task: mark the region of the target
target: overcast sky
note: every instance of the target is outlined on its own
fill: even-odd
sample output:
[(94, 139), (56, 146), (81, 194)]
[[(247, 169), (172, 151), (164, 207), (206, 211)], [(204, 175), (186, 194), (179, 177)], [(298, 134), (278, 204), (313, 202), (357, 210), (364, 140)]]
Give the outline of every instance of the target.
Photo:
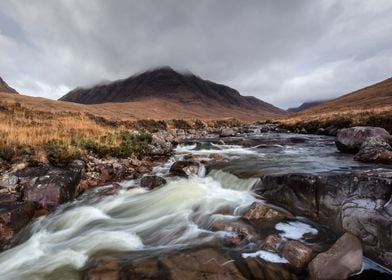
[(306, 101), (332, 98), (392, 76), (392, 0), (386, 0), (240, 0), (142, 0), (138, 1), (122, 0), (36, 0), (0, 1), (0, 76), (23, 94), (46, 97), (56, 99), (75, 87), (91, 85), (98, 82), (128, 77), (134, 73), (158, 66), (167, 65), (179, 70), (187, 69), (204, 78), (234, 87), (244, 95), (252, 95), (283, 108), (294, 106)]

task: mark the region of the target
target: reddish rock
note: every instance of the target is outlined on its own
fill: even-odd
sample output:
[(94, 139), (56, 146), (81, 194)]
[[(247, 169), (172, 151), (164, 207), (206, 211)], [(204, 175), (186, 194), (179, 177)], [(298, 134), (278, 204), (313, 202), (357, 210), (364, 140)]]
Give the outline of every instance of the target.
[(362, 245), (359, 239), (355, 236), (349, 233), (345, 233), (342, 237), (340, 237), (332, 247), (327, 251), (316, 256), (309, 265), (308, 268), (310, 276), (310, 279), (319, 280), (334, 280), (347, 279), (351, 274), (359, 272), (361, 270), (363, 257), (362, 249)]
[(284, 243), (284, 241), (280, 236), (276, 234), (271, 234), (273, 235), (270, 235), (261, 242), (259, 246), (261, 250), (262, 249), (275, 252), (279, 252), (280, 250), (280, 249)]
[(285, 242), (285, 243), (281, 252), (282, 256), (283, 257), (292, 265), (298, 269), (303, 268), (309, 263), (312, 257), (312, 249), (297, 241), (290, 240), (290, 241)]
[(248, 211), (242, 216), (243, 219), (250, 220), (260, 220), (258, 219), (267, 220), (277, 220), (282, 219), (286, 216), (284, 214), (276, 210), (259, 203), (255, 202), (250, 206), (250, 207)]
[(171, 167), (169, 172), (173, 175), (174, 175), (182, 177), (187, 177), (192, 174), (196, 174), (198, 172), (199, 168), (199, 164), (196, 163), (192, 161), (176, 161)]

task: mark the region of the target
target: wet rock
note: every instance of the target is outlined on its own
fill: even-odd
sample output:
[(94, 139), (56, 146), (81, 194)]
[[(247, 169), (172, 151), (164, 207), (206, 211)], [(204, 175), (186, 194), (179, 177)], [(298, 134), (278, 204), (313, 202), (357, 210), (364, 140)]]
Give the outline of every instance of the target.
[(84, 279), (87, 280), (112, 280), (123, 279), (120, 277), (125, 275), (121, 275), (121, 266), (119, 260), (114, 257), (110, 256), (100, 256), (93, 260), (89, 268), (85, 274)]
[(331, 126), (329, 126), (325, 129), (326, 135), (332, 136), (336, 136), (339, 130), (339, 128), (333, 125)]
[(305, 267), (310, 261), (312, 257), (312, 249), (301, 243), (297, 241), (291, 240), (286, 242), (285, 241), (283, 248), (281, 252), (282, 256), (283, 257), (292, 265), (296, 268), (300, 269)]
[(46, 166), (30, 167), (15, 173), (19, 177), (23, 195), (22, 194), (23, 201), (27, 201), (34, 202), (37, 206), (39, 208), (53, 209), (62, 203), (69, 201), (74, 198), (77, 186), (81, 178), (82, 170), (74, 166), (70, 168), (58, 168), (45, 165)]
[(234, 136), (236, 133), (234, 129), (230, 128), (226, 128), (222, 129), (222, 130), (220, 134), (220, 137), (227, 137)]
[(340, 174), (321, 174), (317, 175), (295, 174), (265, 176), (255, 188), (256, 192), (272, 202), (289, 210), (294, 214), (308, 217), (328, 226), (337, 234), (348, 232), (354, 233), (362, 240), (365, 254), (388, 267), (392, 269), (392, 233), (390, 229), (390, 222), (392, 218), (392, 172), (387, 169), (373, 170)]
[(225, 158), (222, 154), (218, 153), (211, 153), (210, 155), (209, 153), (209, 158), (215, 161), (221, 161), (225, 159)]
[(345, 233), (329, 250), (316, 256), (309, 265), (308, 269), (311, 279), (320, 280), (332, 280), (347, 279), (352, 274), (360, 271), (362, 267), (362, 260), (363, 256), (362, 251), (362, 246), (360, 240), (352, 234)]
[(324, 128), (319, 128), (316, 130), (316, 134), (319, 135), (326, 135), (327, 133), (326, 129)]
[(192, 161), (176, 161), (171, 167), (169, 173), (170, 171), (170, 174), (182, 177), (187, 177), (192, 174), (197, 174), (199, 170), (199, 164)]
[(379, 127), (354, 127), (350, 128), (340, 129), (337, 134), (335, 142), (337, 147), (340, 151), (350, 153), (354, 153), (358, 152), (362, 144), (367, 138), (372, 137), (377, 137), (383, 139), (388, 139), (390, 136), (388, 132), (384, 129)]
[(387, 164), (392, 164), (392, 149), (390, 145), (382, 138), (378, 137), (368, 137), (362, 144), (359, 152), (355, 155), (354, 159), (359, 161), (368, 162), (382, 163)]
[(173, 256), (161, 257), (160, 261), (162, 265), (169, 272), (170, 278), (168, 278), (174, 280), (193, 279), (245, 279), (241, 274), (235, 265), (234, 262), (224, 256), (214, 249), (203, 249), (195, 252), (182, 253)]
[(33, 203), (27, 202), (16, 202), (16, 203), (0, 205), (0, 249), (4, 249), (7, 244), (14, 236), (18, 232), (24, 227), (28, 224), (33, 217), (35, 208)]
[(284, 243), (284, 241), (280, 236), (276, 234), (273, 234), (268, 236), (260, 243), (259, 248), (261, 249), (275, 252), (279, 252), (282, 247)]
[(144, 176), (141, 180), (140, 185), (141, 183), (141, 187), (146, 188), (151, 190), (155, 188), (159, 187), (167, 183), (165, 179), (159, 176)]
[(255, 202), (250, 206), (250, 207), (247, 212), (243, 214), (242, 218), (246, 220), (260, 220), (258, 219), (267, 220), (277, 220), (282, 219), (286, 216), (284, 214), (276, 210), (259, 203)]

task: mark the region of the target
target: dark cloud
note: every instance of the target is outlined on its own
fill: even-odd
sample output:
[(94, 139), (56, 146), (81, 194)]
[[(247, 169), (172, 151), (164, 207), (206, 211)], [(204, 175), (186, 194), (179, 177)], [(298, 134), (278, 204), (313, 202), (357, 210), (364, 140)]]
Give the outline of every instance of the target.
[(252, 0), (247, 1), (229, 0), (173, 0), (151, 1), (62, 0), (54, 1), (35, 0), (34, 5), (27, 1), (12, 1), (0, 0), (0, 75), (13, 86), (26, 94), (57, 98), (76, 86), (90, 85), (103, 80), (122, 78), (155, 66), (168, 65), (178, 69), (187, 69), (203, 77), (235, 87), (244, 95), (253, 95), (282, 107), (292, 106), (308, 100), (331, 98), (391, 76), (392, 60), (392, 2), (388, 0), (360, 1), (354, 0), (295, 0)]

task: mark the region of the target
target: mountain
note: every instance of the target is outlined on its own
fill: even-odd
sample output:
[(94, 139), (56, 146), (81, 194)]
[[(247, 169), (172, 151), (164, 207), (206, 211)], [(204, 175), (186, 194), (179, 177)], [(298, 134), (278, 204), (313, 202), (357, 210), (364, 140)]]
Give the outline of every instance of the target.
[(340, 113), (345, 111), (366, 110), (379, 110), (387, 107), (392, 106), (392, 77), (383, 81), (361, 89), (347, 94), (340, 97), (310, 108), (299, 113), (302, 114), (311, 114), (334, 113)]
[(18, 93), (15, 89), (11, 88), (0, 76), (0, 92), (9, 93), (18, 94)]
[(325, 102), (327, 102), (324, 100), (320, 100), (318, 101), (306, 102), (302, 103), (299, 107), (296, 107), (287, 109), (287, 112), (292, 113), (296, 113), (310, 108), (316, 106)]
[(170, 105), (173, 105), (173, 109), (180, 106), (191, 113), (189, 116), (198, 115), (203, 116), (204, 111), (211, 117), (215, 116), (216, 119), (223, 117), (240, 117), (244, 115), (251, 116), (255, 119), (262, 116), (274, 116), (287, 114), (286, 112), (270, 104), (253, 97), (242, 96), (237, 90), (224, 85), (205, 80), (191, 73), (179, 73), (168, 67), (163, 67), (132, 76), (126, 79), (116, 81), (106, 84), (97, 85), (90, 88), (76, 88), (58, 100), (86, 104), (103, 104), (109, 103), (134, 104), (139, 103), (143, 108), (143, 103), (149, 104), (154, 102), (154, 108), (146, 107), (146, 109), (153, 109), (160, 110), (165, 114), (176, 118), (176, 112), (171, 110)]

